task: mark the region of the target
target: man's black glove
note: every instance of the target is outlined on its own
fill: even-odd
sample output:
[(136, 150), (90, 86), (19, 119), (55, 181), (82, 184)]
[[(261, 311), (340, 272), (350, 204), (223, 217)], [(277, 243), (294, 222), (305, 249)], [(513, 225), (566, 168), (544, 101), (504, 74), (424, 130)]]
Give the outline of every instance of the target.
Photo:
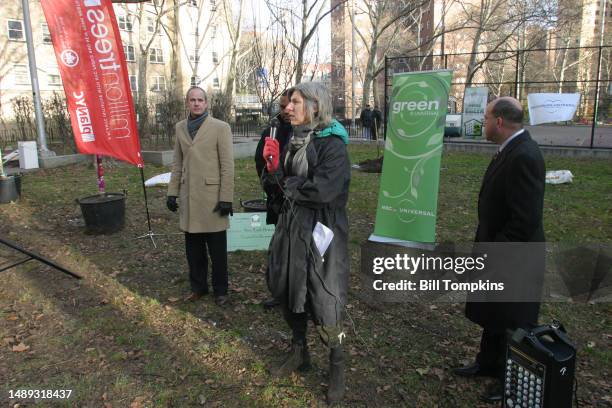
[(227, 202), (219, 201), (213, 210), (215, 212), (219, 212), (221, 216), (233, 215), (232, 202)]
[(178, 208), (177, 199), (177, 197), (175, 196), (168, 196), (167, 198), (167, 202), (166, 204), (168, 209), (172, 212), (176, 212)]

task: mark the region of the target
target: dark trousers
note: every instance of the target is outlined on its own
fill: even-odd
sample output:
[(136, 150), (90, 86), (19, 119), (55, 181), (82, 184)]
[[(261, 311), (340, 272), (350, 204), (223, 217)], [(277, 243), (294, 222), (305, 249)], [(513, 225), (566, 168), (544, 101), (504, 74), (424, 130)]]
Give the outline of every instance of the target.
[(228, 289), (227, 246), (226, 231), (209, 233), (185, 233), (186, 255), (189, 267), (189, 275), (192, 292), (200, 294), (204, 294), (208, 293), (208, 283), (207, 279), (208, 267), (208, 255), (209, 253), (212, 265), (212, 284), (214, 295), (217, 296), (227, 295)]
[(484, 328), (482, 334), (480, 346), (480, 350), (476, 358), (476, 360), (482, 368), (494, 370), (495, 374), (501, 379), (502, 378), (505, 366), (505, 360), (507, 343), (506, 330), (502, 328), (491, 329), (489, 328)]
[(285, 320), (289, 326), (292, 330), (293, 342), (305, 342), (307, 329), (308, 315), (306, 312), (302, 313), (296, 313), (291, 311), (283, 304), (283, 316)]

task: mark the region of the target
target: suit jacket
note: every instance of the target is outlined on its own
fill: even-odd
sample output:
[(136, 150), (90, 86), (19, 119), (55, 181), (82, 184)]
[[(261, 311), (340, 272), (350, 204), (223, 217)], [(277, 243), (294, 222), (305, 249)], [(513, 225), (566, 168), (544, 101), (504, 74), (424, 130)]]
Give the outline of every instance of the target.
[(180, 230), (191, 233), (217, 232), (229, 229), (229, 218), (213, 211), (219, 201), (233, 202), (234, 176), (233, 141), (230, 126), (226, 123), (209, 116), (205, 119), (192, 141), (188, 132), (186, 119), (177, 123), (175, 129), (174, 161), (167, 196), (179, 196)]
[[(544, 160), (537, 144), (526, 131), (515, 137), (489, 165), (483, 179), (478, 201), (478, 224), (475, 241), (496, 243), (503, 242), (544, 242), (543, 219), (543, 204), (545, 180), (545, 169)], [(539, 310), (539, 302), (515, 302), (511, 303), (493, 302), (488, 303), (468, 302), (466, 306), (466, 314), (468, 318), (484, 327), (512, 328), (536, 323)], [(514, 253), (497, 253), (494, 257), (490, 257), (493, 273), (495, 273), (495, 263), (504, 263), (504, 269), (538, 275), (529, 281), (536, 285), (543, 273), (545, 253), (528, 255), (537, 257), (535, 264), (531, 261), (528, 271), (523, 271), (525, 267)], [(539, 250), (543, 246), (533, 246)]]

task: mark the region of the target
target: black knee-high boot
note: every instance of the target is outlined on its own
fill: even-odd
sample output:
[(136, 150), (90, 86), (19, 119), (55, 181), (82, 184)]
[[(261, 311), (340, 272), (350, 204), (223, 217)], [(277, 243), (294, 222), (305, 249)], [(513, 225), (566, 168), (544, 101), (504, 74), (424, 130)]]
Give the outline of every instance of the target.
[(306, 313), (293, 313), (289, 312), (285, 313), (285, 317), (291, 328), (293, 335), (291, 349), (281, 366), (272, 373), (278, 377), (289, 376), (293, 371), (300, 370), (306, 370), (310, 368), (310, 358), (308, 350), (306, 338), (307, 320)]
[(345, 390), (345, 359), (343, 350), (341, 345), (339, 345), (330, 349), (329, 363), (329, 382), (327, 396), (327, 401), (328, 405), (332, 405), (341, 402), (344, 396)]

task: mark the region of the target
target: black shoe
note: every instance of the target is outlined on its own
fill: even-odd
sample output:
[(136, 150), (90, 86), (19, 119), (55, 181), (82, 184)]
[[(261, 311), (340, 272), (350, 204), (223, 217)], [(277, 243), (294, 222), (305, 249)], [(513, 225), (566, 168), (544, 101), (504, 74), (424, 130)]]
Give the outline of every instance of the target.
[(225, 295), (217, 295), (219, 296), (215, 296), (215, 304), (218, 306), (223, 306), (227, 304), (228, 302), (228, 297)]
[(502, 382), (495, 382), (489, 386), (485, 392), (481, 397), (481, 401), (488, 403), (497, 403), (502, 401), (503, 397), (503, 390), (504, 390)]
[(485, 368), (481, 366), (478, 362), (475, 362), (470, 365), (453, 369), (453, 374), (464, 377), (474, 377), (481, 376), (497, 378), (495, 370), (489, 368)]
[(277, 299), (273, 298), (266, 300), (262, 303), (262, 305), (265, 311), (271, 310), (275, 307), (281, 304)]
[(308, 370), (311, 366), (309, 353), (305, 340), (301, 341), (297, 341), (293, 340), (290, 352), (280, 367), (272, 371), (272, 375), (277, 378), (288, 376), (293, 372), (298, 370), (303, 371)]
[(329, 359), (330, 364), (329, 367), (329, 381), (327, 395), (327, 402), (328, 406), (333, 406), (339, 403), (343, 400), (345, 392), (345, 367), (344, 354), (341, 346), (336, 347), (331, 349)]

